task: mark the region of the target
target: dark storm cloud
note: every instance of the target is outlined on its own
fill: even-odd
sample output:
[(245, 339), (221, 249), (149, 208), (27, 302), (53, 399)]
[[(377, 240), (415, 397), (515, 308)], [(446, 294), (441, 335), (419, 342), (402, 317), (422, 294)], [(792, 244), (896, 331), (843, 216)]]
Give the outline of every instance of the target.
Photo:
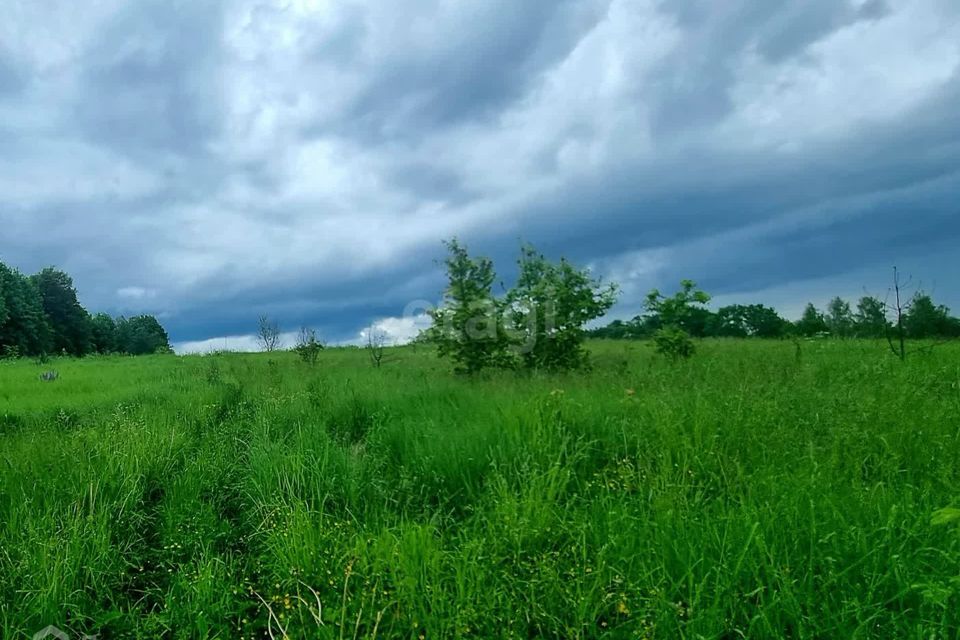
[(82, 8), (54, 1), (21, 6), (0, 28), (0, 258), (29, 271), (54, 263), (73, 274), (86, 305), (98, 311), (160, 314), (176, 342), (249, 333), (258, 313), (274, 315), (289, 330), (313, 324), (331, 341), (347, 340), (377, 318), (398, 317), (413, 300), (437, 301), (442, 285), (440, 240), (455, 235), (495, 260), (503, 280), (511, 280), (518, 243), (529, 240), (550, 255), (570, 257), (625, 285), (619, 316), (636, 314), (644, 290), (691, 276), (719, 295), (815, 296), (824, 279), (855, 292), (864, 274), (900, 263), (927, 281), (937, 274), (944, 301), (960, 307), (960, 286), (948, 272), (960, 235), (955, 195), (960, 187), (960, 8), (938, 0), (903, 5), (876, 0), (789, 2), (642, 2), (615, 0), (375, 3), (316, 0), (225, 0), (221, 2), (100, 2)]
[(398, 134), (415, 134), (419, 129), (446, 125), (456, 121), (494, 117), (507, 104), (522, 97), (536, 76), (567, 55), (570, 49), (599, 16), (572, 0), (531, 0), (527, 2), (497, 0), (477, 4), (450, 23), (459, 32), (455, 40), (446, 39), (448, 34), (437, 33), (438, 40), (425, 43), (415, 42), (409, 51), (399, 51), (376, 70), (370, 89), (358, 99), (353, 116)]
[(672, 53), (658, 71), (660, 91), (653, 123), (661, 135), (671, 135), (676, 129), (702, 125), (719, 120), (733, 108), (728, 92), (736, 77), (733, 60), (745, 51), (753, 49), (770, 62), (777, 62), (802, 54), (807, 46), (838, 28), (860, 21), (881, 17), (887, 12), (883, 0), (872, 0), (857, 8), (847, 3), (830, 0), (813, 0), (798, 3), (787, 0), (718, 2), (694, 0), (662, 3), (663, 10), (671, 13), (696, 36), (690, 38), (690, 45)]
[(96, 30), (91, 46), (82, 54), (80, 81), (86, 89), (74, 98), (73, 111), (82, 134), (100, 144), (149, 159), (150, 155), (170, 151), (181, 154), (202, 154), (204, 143), (215, 134), (222, 118), (218, 59), (222, 16), (219, 2), (167, 2), (150, 0), (127, 5)]
[(960, 231), (957, 224), (960, 208), (955, 200), (960, 184), (960, 171), (951, 176), (896, 192), (870, 197), (864, 201), (826, 207), (817, 213), (818, 221), (799, 228), (771, 228), (731, 238), (728, 246), (740, 249), (738, 259), (724, 260), (724, 249), (701, 247), (685, 266), (697, 271), (702, 285), (718, 293), (741, 290), (762, 289), (779, 284), (818, 278), (867, 266), (884, 275), (894, 265), (928, 254), (937, 254), (960, 247)]

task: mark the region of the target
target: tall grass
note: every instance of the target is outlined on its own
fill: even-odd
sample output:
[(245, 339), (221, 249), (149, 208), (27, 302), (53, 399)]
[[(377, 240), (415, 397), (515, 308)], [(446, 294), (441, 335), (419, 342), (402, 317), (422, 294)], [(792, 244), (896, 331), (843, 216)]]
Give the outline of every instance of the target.
[(930, 524), (933, 511), (958, 502), (960, 464), (960, 349), (951, 345), (901, 364), (873, 342), (809, 342), (798, 360), (791, 343), (706, 341), (691, 362), (672, 364), (637, 342), (592, 344), (594, 368), (588, 373), (457, 378), (424, 349), (400, 348), (382, 369), (373, 369), (360, 350), (327, 350), (313, 368), (288, 354), (86, 359), (53, 363), (61, 379), (43, 383), (33, 363), (0, 363), (0, 637), (27, 638), (50, 623), (75, 634), (151, 638), (443, 638), (454, 637), (675, 638), (954, 638), (960, 628), (960, 531)]

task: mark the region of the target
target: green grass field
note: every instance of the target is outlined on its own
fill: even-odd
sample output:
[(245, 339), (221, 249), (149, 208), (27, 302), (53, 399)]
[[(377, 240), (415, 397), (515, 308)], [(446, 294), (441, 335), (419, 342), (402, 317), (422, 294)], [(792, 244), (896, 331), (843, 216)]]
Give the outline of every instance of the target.
[[(314, 368), (287, 354), (91, 358), (38, 365), (28, 362), (0, 363), (0, 637), (28, 638), (48, 624), (102, 638), (598, 638), (954, 638), (960, 628), (960, 529), (930, 522), (935, 511), (960, 501), (960, 346), (949, 345), (901, 364), (876, 342), (808, 341), (798, 359), (790, 342), (704, 342), (693, 361), (671, 365), (642, 343), (593, 343), (593, 371), (579, 374), (459, 378), (424, 347), (393, 349), (382, 369), (373, 369), (360, 349), (329, 349)], [(37, 375), (47, 367), (59, 370), (59, 381), (41, 382)]]

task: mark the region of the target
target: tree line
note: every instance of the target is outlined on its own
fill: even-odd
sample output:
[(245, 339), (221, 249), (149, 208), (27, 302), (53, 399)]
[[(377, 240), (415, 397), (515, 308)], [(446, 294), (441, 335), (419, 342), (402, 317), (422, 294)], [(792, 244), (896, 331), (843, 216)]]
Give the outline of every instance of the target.
[(893, 352), (903, 359), (907, 354), (905, 340), (960, 338), (960, 319), (922, 290), (905, 299), (898, 271), (894, 268), (893, 303), (866, 294), (853, 306), (839, 296), (832, 299), (823, 312), (810, 302), (798, 321), (787, 320), (771, 307), (760, 304), (732, 304), (713, 311), (707, 306), (712, 297), (690, 280), (684, 280), (677, 291), (669, 296), (656, 289), (649, 292), (643, 304), (644, 312), (627, 321), (619, 320), (588, 331), (585, 325), (605, 314), (616, 302), (617, 284), (605, 284), (564, 259), (552, 263), (530, 246), (521, 247), (516, 285), (497, 296), (493, 290), (497, 277), (490, 259), (471, 256), (465, 246), (455, 239), (447, 242), (448, 255), (444, 263), (448, 281), (441, 306), (430, 313), (433, 323), (416, 341), (435, 345), (441, 357), (452, 359), (457, 372), (474, 373), (486, 368), (570, 370), (586, 364), (585, 338), (652, 339), (658, 352), (673, 358), (689, 358), (697, 348), (691, 338), (719, 337), (742, 338), (826, 337), (853, 338), (886, 338)]
[(689, 280), (681, 282), (681, 289), (669, 299), (655, 290), (648, 297), (644, 306), (646, 312), (626, 321), (617, 320), (589, 332), (590, 336), (599, 338), (640, 339), (653, 337), (665, 327), (679, 328), (692, 337), (775, 338), (794, 336), (828, 336), (846, 338), (886, 338), (902, 329), (905, 337), (913, 339), (946, 338), (960, 337), (960, 318), (953, 317), (946, 306), (936, 303), (928, 293), (917, 292), (903, 308), (902, 317), (892, 311), (888, 303), (873, 296), (862, 296), (853, 307), (847, 300), (835, 296), (822, 311), (811, 303), (807, 304), (799, 320), (791, 321), (780, 316), (775, 309), (761, 304), (728, 305), (713, 311), (706, 307), (710, 296), (696, 289), (696, 284)]
[(35, 357), (49, 355), (82, 356), (95, 353), (122, 353), (136, 355), (161, 352), (171, 352), (168, 335), (157, 319), (150, 315), (114, 318), (104, 313), (90, 314), (79, 303), (72, 279), (67, 273), (51, 267), (29, 276), (0, 262), (0, 357)]

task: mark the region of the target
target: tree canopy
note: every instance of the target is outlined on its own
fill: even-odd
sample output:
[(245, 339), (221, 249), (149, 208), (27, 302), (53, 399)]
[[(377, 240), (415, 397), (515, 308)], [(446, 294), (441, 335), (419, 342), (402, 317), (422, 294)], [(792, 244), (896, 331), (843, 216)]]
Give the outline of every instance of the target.
[[(871, 296), (860, 297), (854, 310), (849, 302), (839, 297), (831, 299), (824, 313), (811, 303), (807, 304), (800, 318), (794, 322), (784, 319), (772, 308), (759, 304), (725, 306), (713, 311), (706, 307), (710, 295), (697, 289), (692, 281), (683, 281), (678, 292), (668, 298), (655, 289), (648, 295), (644, 303), (645, 313), (630, 320), (616, 320), (588, 332), (591, 337), (618, 339), (652, 338), (660, 328), (675, 327), (694, 337), (778, 338), (793, 335), (811, 337), (816, 336), (882, 338), (888, 336), (893, 329), (890, 309), (883, 301)], [(910, 300), (903, 318), (906, 337), (913, 339), (946, 338), (960, 337), (960, 319), (951, 316), (948, 308), (933, 301), (930, 295), (920, 292)]]
[(32, 276), (26, 276), (19, 271), (0, 262), (0, 357), (39, 356), (47, 354), (81, 356), (93, 353), (123, 353), (136, 354), (171, 351), (166, 332), (154, 316), (144, 315), (127, 320), (120, 318), (115, 320), (103, 312), (91, 316), (79, 302), (72, 278), (65, 272), (49, 267)]
[(472, 257), (464, 246), (454, 239), (446, 243), (448, 255), (445, 261), (448, 281), (442, 306), (432, 312), (433, 325), (425, 334), (426, 339), (437, 346), (439, 355), (453, 359), (457, 371), (471, 374), (489, 367), (523, 367), (529, 369), (573, 369), (586, 364), (586, 353), (581, 345), (586, 336), (585, 324), (603, 315), (615, 302), (616, 286), (603, 284), (566, 260), (551, 262), (530, 246), (523, 246), (518, 264), (519, 270), (516, 285), (502, 297), (495, 296), (492, 290), (496, 277), (492, 261), (484, 257)]

